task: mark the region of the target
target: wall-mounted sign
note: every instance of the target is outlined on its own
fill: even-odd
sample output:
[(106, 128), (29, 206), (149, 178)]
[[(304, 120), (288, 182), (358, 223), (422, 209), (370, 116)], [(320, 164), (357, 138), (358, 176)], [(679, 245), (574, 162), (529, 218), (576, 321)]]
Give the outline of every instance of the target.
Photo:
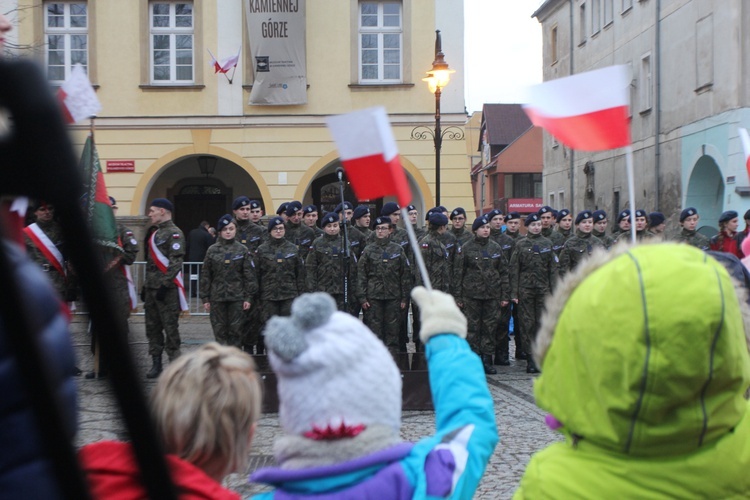
[(507, 212), (515, 211), (523, 213), (529, 213), (536, 212), (543, 206), (543, 202), (542, 198), (510, 198), (507, 202)]
[(118, 172), (135, 172), (135, 160), (106, 160), (106, 169), (107, 173)]

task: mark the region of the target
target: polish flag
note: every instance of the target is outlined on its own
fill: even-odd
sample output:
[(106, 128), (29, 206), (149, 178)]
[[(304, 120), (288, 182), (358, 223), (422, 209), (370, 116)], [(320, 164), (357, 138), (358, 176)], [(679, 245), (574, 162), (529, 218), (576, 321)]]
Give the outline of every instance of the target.
[(57, 96), (63, 107), (63, 112), (66, 123), (69, 124), (75, 123), (97, 115), (101, 110), (101, 105), (82, 65), (76, 64), (72, 69), (69, 77), (63, 84), (58, 91)]
[(373, 107), (327, 118), (327, 125), (337, 146), (341, 160), (355, 193), (359, 199), (374, 199), (386, 196), (396, 196), (399, 205), (406, 206), (411, 202), (412, 197), (404, 169), (401, 165), (395, 141), (385, 108), (381, 107)]
[(617, 65), (537, 84), (529, 89), (529, 103), (524, 105), (524, 109), (534, 125), (542, 127), (564, 144), (573, 149), (588, 151), (598, 151), (623, 147), (631, 144), (630, 129), (629, 125), (630, 67), (625, 65)]
[(240, 55), (241, 47), (240, 47), (235, 55), (226, 58), (220, 62), (215, 58), (211, 51), (207, 49), (211, 57), (211, 65), (214, 67), (215, 73), (227, 73), (231, 69), (235, 67), (238, 63)]
[(746, 128), (738, 127), (739, 136), (741, 140), (744, 153), (745, 163), (746, 169), (750, 178), (750, 137)]

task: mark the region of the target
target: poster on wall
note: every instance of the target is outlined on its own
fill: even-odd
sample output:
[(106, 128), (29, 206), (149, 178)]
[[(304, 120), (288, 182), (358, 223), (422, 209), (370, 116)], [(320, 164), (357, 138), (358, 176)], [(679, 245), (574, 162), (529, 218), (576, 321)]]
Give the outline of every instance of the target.
[(305, 0), (245, 0), (247, 29), (254, 73), (254, 81), (249, 100), (250, 105), (294, 105), (307, 103), (306, 83), (306, 33)]

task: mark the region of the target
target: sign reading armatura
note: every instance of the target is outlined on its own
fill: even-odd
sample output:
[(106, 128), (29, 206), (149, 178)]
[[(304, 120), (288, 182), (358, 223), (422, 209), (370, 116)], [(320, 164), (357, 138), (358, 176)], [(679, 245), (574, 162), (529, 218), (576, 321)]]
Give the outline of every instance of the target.
[(249, 100), (250, 105), (294, 105), (307, 103), (306, 84), (306, 35), (305, 0), (245, 0), (248, 33), (255, 78)]

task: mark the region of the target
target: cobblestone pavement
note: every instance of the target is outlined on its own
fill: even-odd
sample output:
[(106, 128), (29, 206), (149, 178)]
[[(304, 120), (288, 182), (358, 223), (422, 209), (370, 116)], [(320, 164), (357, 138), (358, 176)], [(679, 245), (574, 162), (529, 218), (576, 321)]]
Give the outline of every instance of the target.
[[(488, 377), (488, 383), (494, 400), (496, 416), (500, 434), (500, 441), (492, 457), (475, 496), (479, 499), (509, 499), (517, 487), (526, 465), (534, 452), (562, 438), (544, 425), (544, 412), (535, 406), (532, 389), (532, 376), (525, 373), (525, 362), (521, 361), (517, 364), (512, 360), (510, 367), (497, 367), (499, 373)], [(121, 421), (109, 384), (106, 380), (87, 380), (82, 377), (79, 382), (79, 430), (76, 444), (80, 446), (105, 439), (127, 439), (127, 434)], [(277, 414), (266, 414), (260, 420), (253, 444), (249, 471), (272, 464), (272, 443), (281, 433)], [(142, 315), (131, 318), (130, 345), (143, 380), (145, 390), (149, 392), (155, 384), (144, 377), (150, 367)], [(194, 317), (180, 320), (180, 329), (184, 352), (197, 348), (202, 343), (213, 340), (208, 317)], [(406, 440), (415, 441), (434, 432), (434, 414), (429, 411), (404, 411), (402, 418), (401, 435)], [(73, 323), (73, 339), (79, 365), (86, 373), (93, 364), (85, 322), (81, 320)], [(261, 486), (248, 483), (247, 474), (234, 474), (228, 477), (225, 484), (245, 497), (265, 490)], [(511, 354), (515, 350), (511, 341)]]

